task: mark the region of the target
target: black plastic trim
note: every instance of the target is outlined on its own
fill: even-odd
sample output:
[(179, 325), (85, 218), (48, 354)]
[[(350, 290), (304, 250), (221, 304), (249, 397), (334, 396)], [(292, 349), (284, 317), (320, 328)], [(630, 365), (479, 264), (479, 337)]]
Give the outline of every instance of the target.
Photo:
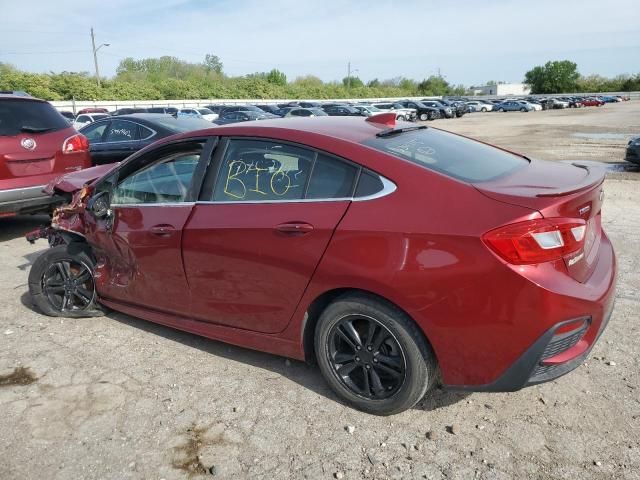
[(546, 348), (558, 328), (581, 319), (591, 317), (579, 317), (558, 323), (549, 329), (540, 337), (499, 377), (493, 383), (478, 385), (444, 385), (445, 389), (457, 391), (492, 392), (514, 392), (525, 387), (550, 381), (570, 372), (579, 366), (589, 354), (607, 325), (613, 310), (613, 304), (604, 317), (598, 335), (592, 344), (584, 353), (568, 362), (559, 365), (547, 374), (532, 376), (541, 359)]

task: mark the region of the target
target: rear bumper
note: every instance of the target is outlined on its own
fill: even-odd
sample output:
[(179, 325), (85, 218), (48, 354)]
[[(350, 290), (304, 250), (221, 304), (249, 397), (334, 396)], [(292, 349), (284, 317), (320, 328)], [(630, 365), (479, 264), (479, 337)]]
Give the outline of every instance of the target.
[(564, 375), (577, 368), (589, 355), (596, 342), (608, 324), (613, 308), (613, 303), (601, 323), (594, 341), (581, 348), (581, 340), (567, 350), (577, 349), (581, 352), (562, 363), (550, 364), (544, 364), (545, 353), (553, 348), (553, 339), (555, 331), (573, 320), (559, 323), (545, 333), (504, 373), (495, 381), (489, 384), (468, 386), (446, 386), (451, 390), (482, 392), (513, 392), (526, 387), (551, 381)]
[(39, 185), (37, 186), (27, 187), (3, 190), (0, 190), (0, 214), (15, 213), (27, 213), (35, 211), (45, 210), (51, 205), (56, 203), (56, 199), (42, 192), (45, 185)]
[[(603, 231), (600, 255), (600, 262), (592, 277), (579, 288), (589, 292), (582, 296), (567, 296), (565, 291), (561, 294), (548, 292), (549, 297), (545, 301), (570, 305), (568, 309), (563, 309), (562, 317), (552, 320), (553, 316), (538, 321), (550, 321), (551, 326), (543, 332), (498, 375), (488, 383), (453, 385), (445, 385), (447, 389), (456, 390), (486, 392), (513, 392), (525, 387), (551, 381), (574, 370), (585, 360), (608, 324), (614, 307), (617, 269), (615, 255), (611, 243)], [(585, 320), (585, 326), (579, 331), (572, 331), (567, 334), (558, 334), (559, 329), (579, 320)], [(530, 319), (534, 324), (536, 319)]]

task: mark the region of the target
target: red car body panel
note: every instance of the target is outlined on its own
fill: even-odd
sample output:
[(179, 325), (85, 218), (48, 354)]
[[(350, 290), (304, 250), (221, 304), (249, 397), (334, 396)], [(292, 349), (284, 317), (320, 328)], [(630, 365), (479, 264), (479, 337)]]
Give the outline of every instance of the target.
[[(349, 206), (350, 201), (274, 204), (197, 204), (183, 234), (183, 249), (184, 265), (191, 293), (191, 317), (205, 321), (268, 333), (280, 332), (286, 328), (338, 224)], [(290, 225), (313, 226), (312, 232), (300, 232), (285, 229)]]
[[(588, 316), (588, 327), (582, 339), (561, 355), (548, 359), (549, 363), (575, 361), (593, 346), (611, 311), (615, 288), (616, 265), (614, 251), (600, 224), (602, 173), (571, 166), (536, 161), (504, 178), (480, 184), (465, 183), (361, 144), (383, 128), (359, 119), (287, 119), (226, 126), (165, 139), (158, 144), (207, 135), (261, 137), (301, 143), (355, 161), (392, 181), (397, 187), (392, 194), (369, 200), (254, 204), (197, 202), (180, 206), (117, 208), (112, 233), (86, 213), (84, 221), (72, 223), (59, 215), (56, 226), (83, 234), (98, 256), (96, 287), (103, 302), (108, 306), (136, 316), (226, 342), (301, 359), (306, 357), (305, 331), (312, 304), (324, 295), (351, 289), (370, 292), (398, 305), (416, 322), (434, 348), (445, 385), (476, 389), (488, 388), (509, 371), (542, 338), (563, 322)], [(487, 231), (508, 224), (549, 217), (582, 215), (594, 237), (586, 243), (583, 259), (564, 258), (533, 265), (511, 265), (488, 248), (481, 238)], [(314, 227), (302, 235), (280, 227), (292, 223)], [(76, 194), (76, 207), (84, 201)]]

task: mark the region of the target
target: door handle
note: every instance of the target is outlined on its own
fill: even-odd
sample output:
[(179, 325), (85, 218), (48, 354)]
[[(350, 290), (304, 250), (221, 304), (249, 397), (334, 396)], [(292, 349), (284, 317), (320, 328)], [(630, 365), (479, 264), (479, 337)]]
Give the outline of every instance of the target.
[(175, 228), (173, 226), (169, 225), (155, 225), (149, 229), (150, 233), (157, 236), (168, 236), (175, 232)]
[(286, 234), (297, 235), (303, 235), (313, 231), (314, 227), (311, 224), (303, 222), (290, 222), (288, 223), (283, 223), (276, 226), (275, 230)]

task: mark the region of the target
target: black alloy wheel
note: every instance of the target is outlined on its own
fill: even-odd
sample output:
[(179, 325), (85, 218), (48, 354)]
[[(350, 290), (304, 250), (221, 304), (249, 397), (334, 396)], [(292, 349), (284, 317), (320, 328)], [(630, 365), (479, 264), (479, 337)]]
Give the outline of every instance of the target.
[(54, 308), (62, 313), (69, 311), (73, 311), (84, 310), (93, 303), (95, 295), (95, 287), (92, 273), (90, 267), (83, 262), (72, 259), (60, 260), (49, 265), (42, 278), (42, 291)]
[(95, 260), (88, 245), (81, 242), (74, 242), (50, 248), (37, 258), (30, 270), (28, 282), (30, 292), (34, 305), (44, 314), (56, 317), (94, 317), (104, 315), (107, 310), (98, 301), (93, 269)]
[(406, 362), (404, 353), (400, 345), (391, 332), (373, 318), (360, 315), (350, 315), (343, 318), (334, 326), (329, 334), (327, 349), (330, 364), (341, 381), (355, 394), (373, 400), (383, 399), (392, 396), (401, 388), (405, 378), (406, 370)]

